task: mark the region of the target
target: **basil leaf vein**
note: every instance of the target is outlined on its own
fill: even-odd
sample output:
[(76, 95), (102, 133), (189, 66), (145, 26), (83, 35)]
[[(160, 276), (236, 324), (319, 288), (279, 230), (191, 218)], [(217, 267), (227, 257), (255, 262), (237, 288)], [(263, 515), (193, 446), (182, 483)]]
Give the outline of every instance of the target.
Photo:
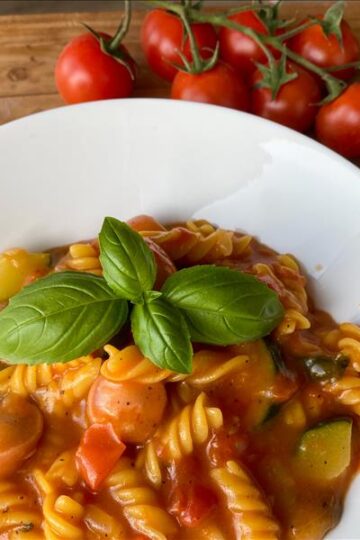
[(156, 276), (156, 265), (153, 253), (148, 246), (139, 233), (133, 230), (125, 223), (111, 217), (106, 217), (99, 235), (100, 255), (100, 259), (103, 269), (103, 274), (105, 279), (111, 288), (117, 295), (130, 301), (137, 302), (145, 291), (151, 290), (155, 282)]
[(26, 287), (9, 301), (9, 305), (0, 312), (0, 356), (11, 363), (23, 363), (27, 364), (63, 362), (88, 354), (105, 344), (122, 326), (127, 319), (128, 311), (127, 302), (117, 297), (108, 286), (103, 278), (89, 274), (71, 271), (49, 275)]
[(177, 272), (168, 278), (162, 289), (164, 296), (174, 305), (180, 309), (184, 315), (190, 331), (192, 340), (204, 343), (219, 345), (229, 345), (245, 341), (258, 339), (267, 335), (276, 327), (283, 317), (284, 309), (276, 293), (252, 275), (222, 267), (204, 265), (184, 269)]
[(184, 318), (179, 310), (163, 297), (157, 297), (151, 296), (149, 301), (145, 294), (145, 299), (144, 304), (134, 306), (131, 317), (132, 332), (134, 337), (135, 342), (139, 347), (143, 354), (159, 367), (182, 373), (190, 373), (192, 361), (192, 348), (190, 340), (190, 334)]

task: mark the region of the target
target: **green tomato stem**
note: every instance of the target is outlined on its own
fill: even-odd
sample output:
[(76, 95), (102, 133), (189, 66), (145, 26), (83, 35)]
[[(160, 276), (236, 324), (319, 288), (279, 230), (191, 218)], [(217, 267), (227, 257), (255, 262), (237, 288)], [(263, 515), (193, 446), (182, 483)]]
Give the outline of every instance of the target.
[(317, 23), (316, 22), (312, 20), (313, 21), (308, 21), (301, 25), (288, 31), (278, 35), (277, 39), (282, 42), (291, 38), (305, 30), (315, 25)]
[(202, 63), (200, 55), (198, 46), (193, 33), (190, 22), (189, 23), (188, 13), (191, 9), (191, 0), (189, 6), (189, 8), (187, 4), (185, 8), (181, 9), (180, 16), (189, 39), (193, 62), (194, 72), (199, 73), (202, 69)]
[(209, 14), (201, 12), (197, 12), (191, 11), (191, 19), (197, 22), (210, 23), (216, 26), (222, 26), (226, 27), (230, 29), (236, 30), (253, 39), (259, 46), (263, 51), (267, 58), (270, 64), (274, 61), (273, 55), (271, 53), (265, 43), (265, 39), (263, 39), (264, 36), (258, 33), (254, 30), (248, 27), (244, 26), (229, 19), (228, 19), (226, 15), (220, 13), (216, 14)]
[(120, 44), (127, 33), (128, 32), (131, 20), (131, 0), (125, 0), (124, 5), (124, 15), (114, 36), (108, 46), (109, 51), (113, 51), (117, 50)]
[(218, 14), (196, 13), (192, 12), (191, 16), (194, 21), (201, 22), (208, 22), (218, 26), (222, 26), (239, 31), (252, 38), (262, 49), (268, 58), (270, 67), (273, 61), (273, 57), (268, 48), (270, 46), (280, 51), (293, 61), (322, 78), (326, 84), (329, 94), (329, 98), (334, 99), (342, 92), (345, 86), (344, 82), (331, 75), (325, 70), (307, 60), (285, 46), (278, 37), (264, 35), (256, 32), (256, 31), (230, 20), (222, 14)]
[[(217, 46), (213, 56), (209, 61), (205, 61), (201, 57), (199, 49), (191, 27), (191, 23), (194, 19), (192, 15), (195, 13), (200, 14), (197, 7), (194, 8), (191, 0), (189, 1), (185, 0), (180, 4), (171, 2), (164, 0), (147, 0), (152, 5), (167, 10), (178, 15), (182, 22), (187, 35), (188, 35), (192, 57), (192, 63), (186, 61), (186, 59), (183, 54), (179, 51), (179, 55), (183, 62), (187, 72), (194, 74), (198, 74), (211, 69), (214, 67), (218, 59), (219, 53), (219, 47)], [(181, 69), (178, 65), (177, 69)]]
[(334, 66), (326, 68), (326, 71), (331, 72), (335, 72), (340, 71), (346, 69), (353, 68), (360, 69), (360, 61), (354, 61), (356, 62), (352, 62), (338, 66)]

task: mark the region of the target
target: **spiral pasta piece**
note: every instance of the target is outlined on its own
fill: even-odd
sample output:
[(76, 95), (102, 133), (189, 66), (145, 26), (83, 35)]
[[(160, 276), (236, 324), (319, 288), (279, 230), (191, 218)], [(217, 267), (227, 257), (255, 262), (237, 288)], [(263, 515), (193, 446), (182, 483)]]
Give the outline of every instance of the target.
[(97, 539), (120, 540), (127, 540), (127, 534), (119, 519), (119, 515), (115, 518), (96, 505), (91, 504), (86, 506), (85, 509), (84, 522), (89, 530), (94, 534)]
[(13, 532), (16, 538), (18, 533), (29, 531), (39, 528), (42, 520), (40, 513), (34, 504), (34, 497), (20, 491), (18, 486), (15, 483), (6, 481), (0, 481), (0, 535)]
[(293, 334), (297, 330), (302, 330), (310, 328), (311, 324), (308, 318), (298, 311), (293, 309), (286, 310), (283, 319), (278, 326), (275, 331), (275, 335), (278, 337)]
[(185, 405), (189, 404), (194, 402), (198, 395), (198, 389), (195, 387), (189, 385), (186, 381), (179, 382), (173, 385), (169, 398), (169, 407), (171, 411), (172, 415), (179, 414)]
[[(223, 238), (226, 239), (227, 246), (219, 249), (220, 253), (212, 253), (213, 259), (221, 259), (230, 256), (237, 258), (250, 252), (249, 248), (252, 240), (252, 236), (233, 232), (234, 231), (229, 231), (219, 228), (214, 227), (213, 225), (206, 220), (188, 220), (185, 225), (186, 228), (191, 231), (200, 233), (204, 238), (214, 234), (217, 231), (221, 231)], [(232, 244), (230, 247), (230, 239)], [(226, 255), (227, 251), (229, 255)]]
[(168, 370), (156, 367), (151, 361), (144, 357), (140, 351), (135, 345), (131, 345), (120, 350), (111, 345), (107, 345), (103, 348), (109, 357), (101, 366), (101, 375), (114, 382), (122, 382), (131, 380), (144, 384), (152, 384), (166, 380), (166, 382), (178, 382), (186, 380), (189, 385), (197, 387), (205, 386), (225, 377), (235, 372), (243, 369), (249, 359), (247, 355), (240, 355), (232, 356), (227, 353), (223, 353), (203, 350), (196, 353), (193, 358), (193, 367), (190, 375), (181, 374), (177, 374)]
[(360, 329), (357, 325), (349, 323), (344, 323), (339, 326), (340, 335), (337, 344), (337, 348), (340, 353), (345, 356), (349, 358), (352, 368), (359, 372), (360, 372)]
[(242, 370), (249, 361), (249, 357), (246, 355), (231, 355), (217, 352), (204, 350), (196, 353), (193, 358), (193, 368), (190, 375), (174, 375), (168, 380), (171, 382), (176, 382), (186, 380), (186, 383), (192, 386), (201, 387), (209, 385), (234, 373)]
[(100, 371), (101, 363), (102, 362), (100, 358), (85, 357), (80, 359), (81, 365), (75, 369), (71, 369), (66, 371), (61, 379), (59, 386), (59, 390), (62, 401), (66, 408), (72, 408), (74, 404), (84, 398), (87, 394), (92, 384), (97, 377)]
[(71, 450), (67, 450), (63, 452), (57, 457), (48, 470), (45, 475), (46, 480), (50, 483), (54, 485), (64, 485), (71, 488), (77, 484), (79, 480), (79, 475), (78, 470), (76, 466), (75, 457), (76, 449)]
[(141, 450), (138, 455), (136, 461), (136, 468), (140, 470), (144, 470), (145, 475), (150, 484), (157, 488), (161, 487), (162, 479), (163, 477), (159, 458), (156, 452), (156, 447), (153, 440), (149, 440)]
[(9, 366), (0, 371), (0, 391), (9, 391), (20, 394), (25, 397), (33, 393), (41, 386), (45, 386), (50, 383), (53, 377), (52, 365), (43, 364), (33, 366), (25, 365)]
[(336, 396), (336, 399), (342, 404), (346, 406), (356, 414), (360, 416), (360, 377), (355, 375), (345, 375), (340, 379), (336, 381), (325, 386), (324, 390)]
[(102, 275), (102, 269), (99, 257), (99, 249), (97, 244), (93, 243), (78, 243), (70, 246), (68, 253), (55, 269), (58, 270), (70, 269), (72, 270), (90, 273), (97, 275)]
[(140, 470), (131, 466), (131, 461), (126, 458), (122, 458), (119, 462), (115, 469), (107, 479), (106, 484), (115, 500), (122, 506), (124, 515), (133, 529), (138, 532), (148, 536), (152, 540), (167, 540), (177, 532), (177, 527), (175, 522), (171, 516), (162, 508), (158, 501), (156, 493), (146, 482)]
[(184, 456), (192, 453), (194, 447), (203, 443), (209, 438), (212, 429), (219, 429), (223, 424), (223, 418), (221, 410), (215, 407), (208, 407), (205, 405), (206, 395), (202, 392), (197, 398), (193, 404), (185, 406), (181, 412), (173, 418), (160, 434), (160, 439), (163, 446), (163, 451), (162, 455), (169, 460), (179, 460)]
[(360, 373), (360, 326), (350, 323), (341, 323), (338, 327), (331, 330), (321, 337), (325, 346), (335, 352), (338, 352), (349, 359), (351, 367), (357, 372)]
[(145, 384), (153, 384), (159, 382), (168, 378), (172, 375), (171, 371), (156, 367), (152, 362), (143, 356), (139, 349), (135, 345), (131, 345), (120, 350), (111, 345), (107, 345), (103, 348), (109, 357), (101, 366), (101, 374), (107, 379), (116, 382), (122, 382), (130, 380)]
[(62, 407), (70, 408), (78, 401), (85, 397), (92, 383), (100, 371), (101, 359), (95, 359), (89, 356), (64, 364), (55, 364), (49, 365), (45, 364), (33, 365), (22, 365), (10, 366), (0, 371), (0, 392), (10, 391), (19, 394), (25, 397), (32, 396), (41, 400), (42, 393), (47, 393), (45, 398), (48, 409), (55, 410), (58, 403), (58, 413)]
[(44, 520), (43, 529), (46, 540), (82, 540), (86, 537), (82, 525), (82, 521), (85, 513), (83, 505), (71, 497), (66, 495), (61, 495), (57, 496), (54, 492), (44, 496), (43, 507)]
[(288, 255), (282, 255), (279, 263), (276, 262), (271, 264), (257, 263), (251, 267), (251, 272), (274, 289), (279, 295), (286, 308), (296, 310), (305, 316), (308, 311), (307, 295), (305, 287), (305, 278), (300, 273), (295, 260)]
[(251, 241), (251, 237), (246, 236), (246, 240), (240, 240), (240, 235), (235, 236), (235, 232), (213, 227), (209, 222), (201, 221), (188, 221), (185, 226), (175, 227), (167, 231), (141, 231), (142, 236), (150, 236), (169, 256), (174, 261), (181, 260), (187, 264), (206, 263), (210, 263), (230, 257), (232, 255), (237, 256), (246, 251)]
[(266, 503), (262, 495), (252, 480), (242, 467), (237, 463), (233, 461), (228, 461), (224, 467), (213, 469), (209, 474), (225, 496), (226, 506), (234, 517), (234, 530), (236, 539), (261, 540), (277, 540), (280, 536), (279, 527), (273, 518), (269, 507)]

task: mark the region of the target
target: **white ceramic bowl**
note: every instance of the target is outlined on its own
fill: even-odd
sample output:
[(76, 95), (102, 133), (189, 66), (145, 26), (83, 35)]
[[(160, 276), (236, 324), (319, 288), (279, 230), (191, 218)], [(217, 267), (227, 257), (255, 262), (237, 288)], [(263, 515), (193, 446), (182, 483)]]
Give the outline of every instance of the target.
[[(152, 214), (165, 222), (192, 217), (205, 218), (219, 225), (250, 232), (281, 252), (292, 252), (302, 261), (319, 304), (334, 314), (337, 320), (360, 321), (360, 174), (357, 168), (319, 144), (286, 128), (250, 115), (219, 107), (164, 100), (132, 100), (101, 102), (59, 109), (18, 120), (0, 128), (0, 249), (17, 246), (39, 249), (95, 236), (105, 214), (125, 219), (140, 213)], [(352, 485), (341, 524), (328, 537), (339, 540), (360, 539), (360, 512), (357, 508), (360, 491), (360, 478)]]

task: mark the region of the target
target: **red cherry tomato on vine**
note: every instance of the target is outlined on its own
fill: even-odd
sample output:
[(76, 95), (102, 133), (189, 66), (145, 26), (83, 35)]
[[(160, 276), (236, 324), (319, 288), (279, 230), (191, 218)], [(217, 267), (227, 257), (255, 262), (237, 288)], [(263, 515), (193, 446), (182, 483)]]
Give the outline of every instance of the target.
[[(99, 42), (92, 34), (88, 33), (76, 37), (69, 42), (61, 53), (57, 61), (55, 71), (55, 78), (57, 89), (66, 103), (75, 103), (114, 98), (122, 98), (130, 96), (133, 90), (134, 82), (131, 72), (135, 73), (135, 64), (124, 45), (120, 45), (118, 50), (126, 56), (129, 68), (110, 55), (102, 51)], [(107, 34), (101, 33), (102, 38), (111, 39)]]
[[(189, 42), (189, 38), (184, 39), (184, 29), (183, 24), (179, 17), (162, 9), (156, 9), (149, 12), (146, 16), (142, 25), (141, 32), (141, 43), (147, 60), (153, 72), (168, 81), (172, 81), (177, 73), (177, 69), (171, 64), (184, 65), (178, 53), (178, 50), (182, 52), (188, 60), (192, 59)], [(202, 58), (210, 58), (217, 44), (217, 35), (213, 25), (206, 23), (192, 23), (191, 27)]]
[(360, 157), (360, 82), (352, 84), (336, 99), (330, 103), (322, 106), (316, 119), (316, 135), (319, 141), (346, 157), (353, 158)]
[(321, 99), (321, 88), (317, 79), (308, 72), (300, 67), (290, 63), (287, 63), (287, 73), (296, 72), (298, 77), (284, 84), (280, 89), (275, 99), (272, 99), (272, 93), (270, 88), (255, 87), (262, 80), (263, 76), (259, 70), (254, 76), (254, 86), (251, 96), (251, 111), (257, 115), (284, 125), (301, 132), (306, 132), (312, 125), (315, 119), (318, 109), (316, 105)]
[[(264, 63), (266, 60), (266, 55), (256, 42), (251, 38), (236, 30), (223, 27), (222, 26), (219, 33), (220, 51), (221, 58), (245, 76), (250, 76), (256, 69), (256, 63)], [(264, 35), (268, 34), (267, 28), (254, 12), (249, 10), (232, 15), (229, 20), (245, 26), (259, 33)]]
[(173, 82), (171, 92), (171, 98), (176, 99), (200, 102), (223, 106), (245, 111), (249, 109), (249, 99), (247, 87), (238, 74), (229, 66), (219, 62), (214, 68), (199, 74), (193, 74), (179, 71)]
[[(333, 67), (359, 60), (360, 56), (360, 47), (359, 42), (347, 22), (343, 20), (340, 27), (342, 34), (343, 42), (342, 46), (335, 35), (326, 36), (320, 24), (315, 24), (296, 35), (288, 41), (289, 48), (313, 63), (323, 68)], [(353, 76), (355, 72), (352, 68), (331, 73), (337, 77), (347, 80)]]

